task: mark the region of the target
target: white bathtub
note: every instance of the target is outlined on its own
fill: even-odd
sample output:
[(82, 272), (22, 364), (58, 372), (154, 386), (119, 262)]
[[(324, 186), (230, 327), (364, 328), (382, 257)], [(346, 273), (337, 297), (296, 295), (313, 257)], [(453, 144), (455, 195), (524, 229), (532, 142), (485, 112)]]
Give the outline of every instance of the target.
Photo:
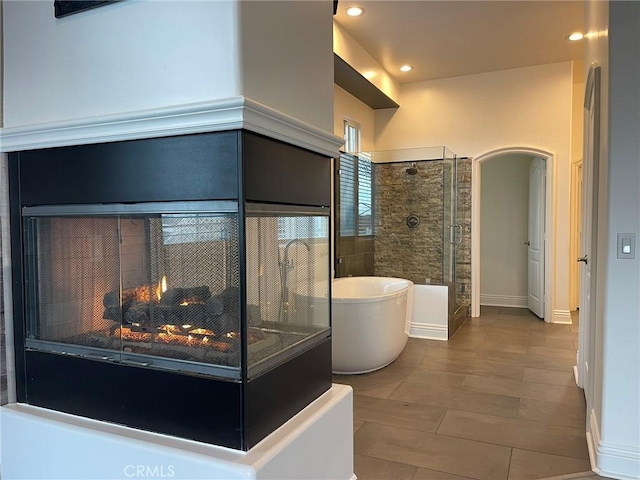
[(334, 280), (332, 284), (332, 371), (337, 374), (355, 374), (371, 372), (380, 369), (394, 361), (400, 354), (406, 345), (412, 313), (412, 304), (413, 282), (403, 279), (384, 277), (349, 277)]

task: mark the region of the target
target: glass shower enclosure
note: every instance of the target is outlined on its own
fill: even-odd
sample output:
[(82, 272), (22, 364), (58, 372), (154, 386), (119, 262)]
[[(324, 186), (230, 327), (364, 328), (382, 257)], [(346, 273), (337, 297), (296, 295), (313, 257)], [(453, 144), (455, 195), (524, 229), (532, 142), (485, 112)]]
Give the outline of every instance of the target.
[[(338, 224), (336, 237), (337, 261), (336, 276), (370, 275), (406, 278), (417, 284), (445, 285), (449, 287), (449, 316), (461, 315), (470, 302), (470, 221), (471, 165), (468, 159), (458, 157), (444, 146), (412, 149), (370, 152), (356, 155), (358, 162), (371, 161), (371, 197), (373, 225), (371, 235), (373, 242), (371, 267), (364, 271), (350, 271), (352, 257), (344, 254), (348, 249), (339, 247), (350, 243), (361, 244), (365, 239), (353, 239), (343, 235)], [(353, 161), (351, 156), (343, 153), (340, 164), (346, 165)], [(340, 180), (338, 178), (336, 199), (340, 204)]]

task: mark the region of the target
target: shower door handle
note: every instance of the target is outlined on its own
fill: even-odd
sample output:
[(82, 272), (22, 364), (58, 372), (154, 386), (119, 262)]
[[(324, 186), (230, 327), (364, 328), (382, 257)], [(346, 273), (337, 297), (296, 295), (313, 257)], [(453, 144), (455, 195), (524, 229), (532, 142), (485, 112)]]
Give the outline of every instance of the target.
[[(449, 243), (455, 245), (460, 245), (462, 242), (462, 231), (463, 233), (462, 225), (457, 224), (453, 224), (448, 227), (449, 229)], [(459, 235), (456, 235), (456, 233), (454, 229), (455, 229), (458, 228), (459, 230)]]
[(463, 238), (463, 230), (462, 225), (458, 224), (454, 225), (456, 227), (459, 229), (459, 234), (457, 238), (457, 241), (453, 242), (457, 245), (460, 245), (462, 242)]

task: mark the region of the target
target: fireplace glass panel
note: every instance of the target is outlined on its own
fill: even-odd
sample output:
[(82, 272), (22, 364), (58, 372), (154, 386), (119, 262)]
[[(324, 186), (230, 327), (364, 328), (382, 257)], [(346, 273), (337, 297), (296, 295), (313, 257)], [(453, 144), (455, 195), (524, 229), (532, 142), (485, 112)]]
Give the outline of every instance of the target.
[(146, 213), (86, 216), (25, 216), (27, 260), (27, 321), (26, 344), (28, 348), (103, 360), (202, 373), (233, 378), (240, 378), (241, 345), (238, 234), (238, 213), (188, 212), (184, 213)]
[(282, 357), (302, 350), (317, 341), (327, 338), (330, 326), (329, 267), (329, 217), (308, 212), (264, 211), (254, 212), (249, 205), (246, 222), (247, 280), (247, 314), (249, 325), (256, 325), (269, 340), (262, 345), (248, 347), (248, 366), (249, 376), (253, 376), (281, 361)]

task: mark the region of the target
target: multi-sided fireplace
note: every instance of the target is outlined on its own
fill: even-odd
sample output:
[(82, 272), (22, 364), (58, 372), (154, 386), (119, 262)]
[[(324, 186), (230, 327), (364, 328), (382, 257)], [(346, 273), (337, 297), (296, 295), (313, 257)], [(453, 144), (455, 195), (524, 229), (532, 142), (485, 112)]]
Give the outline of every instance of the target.
[(245, 450), (249, 449), (330, 387), (329, 205), (330, 197), (330, 171), (328, 158), (248, 132), (237, 131), (28, 151), (10, 155), (13, 267), (18, 401), (25, 403), (143, 429)]

